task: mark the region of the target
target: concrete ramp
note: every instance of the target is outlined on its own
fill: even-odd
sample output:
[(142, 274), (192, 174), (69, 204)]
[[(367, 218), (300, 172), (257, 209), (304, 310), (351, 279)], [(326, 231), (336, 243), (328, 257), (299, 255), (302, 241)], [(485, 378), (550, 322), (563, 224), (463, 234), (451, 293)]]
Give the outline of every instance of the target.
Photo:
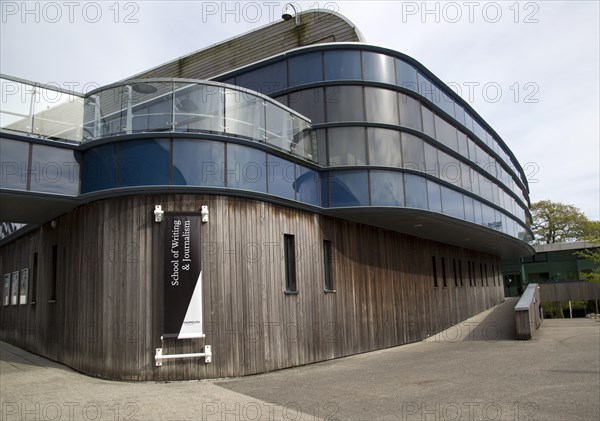
[(516, 339), (516, 332), (515, 307), (518, 301), (518, 297), (506, 298), (504, 302), (497, 305), (462, 322), (426, 339), (425, 342), (435, 342), (444, 341), (448, 342), (471, 341), (511, 341)]

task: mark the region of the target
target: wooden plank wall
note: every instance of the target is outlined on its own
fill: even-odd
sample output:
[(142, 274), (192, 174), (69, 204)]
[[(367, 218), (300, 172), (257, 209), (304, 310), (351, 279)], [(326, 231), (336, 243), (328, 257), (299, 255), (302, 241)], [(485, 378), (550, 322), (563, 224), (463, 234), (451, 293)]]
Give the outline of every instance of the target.
[(590, 282), (584, 281), (566, 281), (568, 282), (539, 283), (542, 302), (553, 302), (575, 300), (596, 300), (600, 299), (600, 286)]
[[(164, 194), (113, 198), (87, 204), (57, 219), (56, 229), (49, 224), (1, 248), (0, 274), (32, 266), (33, 252), (39, 252), (36, 304), (2, 307), (1, 339), (68, 365), (83, 372), (104, 378), (139, 380), (174, 380), (248, 375), (419, 341), (504, 300), (497, 257), (330, 217), (326, 217), (255, 200), (221, 196)], [(202, 359), (168, 361), (160, 369), (154, 366), (154, 350), (161, 345), (163, 225), (154, 222), (152, 213), (155, 204), (161, 204), (166, 211), (199, 211), (202, 205), (209, 205), (210, 221), (203, 225), (203, 250), (204, 310), (206, 339), (164, 341), (165, 353), (199, 352), (205, 344), (213, 345), (213, 362), (205, 365)], [(298, 295), (284, 295), (283, 234), (294, 234), (296, 243)], [(332, 241), (334, 293), (325, 293), (322, 240)], [(58, 244), (57, 301), (49, 303), (53, 245)], [(463, 287), (454, 285), (453, 260), (463, 265)], [(431, 257), (436, 255), (439, 287), (433, 288)], [(476, 286), (469, 287), (467, 262), (474, 262)], [(441, 257), (446, 265), (447, 288), (443, 287)], [(480, 264), (487, 266), (488, 280), (481, 279)]]
[[(313, 44), (331, 42), (356, 42), (360, 41), (355, 28), (338, 16), (328, 12), (316, 12), (312, 11), (301, 15), (301, 26), (296, 26), (294, 20), (287, 21), (279, 20), (265, 27), (180, 58), (129, 78), (156, 78), (160, 77), (175, 78), (207, 79), (228, 71), (253, 63), (294, 48)], [(213, 16), (214, 19), (220, 19), (220, 16)]]

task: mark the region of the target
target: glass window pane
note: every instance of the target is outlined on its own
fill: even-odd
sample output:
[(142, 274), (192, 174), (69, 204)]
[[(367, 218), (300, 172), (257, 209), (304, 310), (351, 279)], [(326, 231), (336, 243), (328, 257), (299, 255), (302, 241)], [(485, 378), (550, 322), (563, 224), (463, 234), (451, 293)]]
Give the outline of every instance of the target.
[(174, 130), (181, 132), (196, 132), (200, 131), (217, 132), (223, 132), (223, 118), (224, 114), (223, 89), (215, 86), (194, 84), (188, 85), (180, 84), (176, 84), (175, 97), (175, 112), (174, 116), (175, 120), (175, 125)]
[(466, 196), (464, 196), (465, 214), (465, 219), (470, 222), (475, 222), (474, 204), (474, 200), (470, 197)]
[[(172, 129), (173, 115), (173, 91), (174, 85), (170, 82), (159, 82), (145, 83), (145, 82), (117, 88), (114, 90), (123, 89), (121, 100), (121, 105), (123, 108), (121, 114), (121, 133), (156, 131), (169, 131)], [(102, 104), (102, 111), (104, 115), (118, 104), (114, 102), (117, 97), (109, 97), (108, 102), (103, 99)], [(131, 100), (132, 111), (131, 128), (127, 117), (130, 100)], [(117, 126), (113, 126), (111, 130), (116, 133)]]
[(248, 93), (226, 89), (225, 94), (226, 106), (225, 110), (226, 126), (226, 132), (240, 136), (244, 136), (260, 140), (264, 139), (265, 121), (265, 109), (263, 100)]
[(440, 172), (440, 178), (450, 183), (461, 187), (461, 169), (460, 162), (453, 157), (441, 151), (438, 151), (438, 155)]
[(401, 60), (397, 59), (395, 60), (396, 66), (396, 83), (398, 86), (418, 92), (417, 72), (415, 68)]
[(424, 178), (410, 174), (404, 174), (405, 192), (405, 199), (406, 207), (424, 209), (428, 208), (427, 201), (428, 203), (427, 194), (426, 181)]
[(42, 145), (37, 145), (33, 144), (31, 168), (30, 185), (30, 191), (50, 192), (68, 195), (77, 195), (79, 192), (79, 183), (80, 179), (79, 170), (79, 153), (75, 151), (71, 150)]
[(0, 139), (0, 152), (1, 172), (0, 187), (4, 188), (25, 190), (27, 187), (27, 180), (29, 157), (29, 143), (25, 142), (17, 141), (6, 139)]
[(288, 161), (273, 155), (267, 154), (268, 188), (268, 193), (290, 199), (295, 200), (295, 191), (294, 187), (295, 177), (295, 165)]
[(288, 59), (289, 79), (289, 86), (291, 87), (309, 83), (322, 81), (323, 79), (322, 52), (321, 51), (305, 54)]
[(273, 99), (279, 103), (289, 107), (288, 98), (288, 94), (280, 96), (273, 98)]
[(450, 97), (440, 90), (440, 101), (438, 104), (443, 111), (444, 111), (453, 118), (455, 118), (455, 111), (454, 102)]
[(482, 206), (482, 203), (474, 199), (475, 222), (476, 223), (480, 225), (483, 225)]
[(291, 93), (289, 96), (289, 107), (311, 120), (312, 124), (317, 124), (325, 122), (325, 109), (324, 92), (323, 88), (318, 88), (314, 89), (309, 89)]
[[(365, 121), (363, 106), (363, 91), (361, 86), (333, 86), (326, 88), (326, 95), (325, 99), (327, 110), (327, 122), (354, 121)], [(354, 105), (349, 107), (348, 104)]]
[(228, 188), (232, 188), (262, 192), (266, 192), (267, 170), (266, 153), (249, 147), (235, 144), (227, 144), (227, 164), (226, 183)]
[(461, 184), (463, 188), (469, 191), (472, 191), (472, 185), (471, 181), (470, 168), (467, 164), (462, 163), (460, 164), (461, 176)]
[(330, 207), (342, 207), (365, 206), (369, 206), (368, 177), (367, 171), (350, 171), (346, 172), (329, 172), (329, 189)]
[(480, 196), (491, 202), (493, 202), (493, 197), (492, 184), (490, 180), (486, 177), (480, 174), (478, 174), (480, 180), (479, 184), (480, 192)]
[(100, 190), (113, 188), (117, 187), (117, 143), (111, 143), (94, 147), (84, 151), (83, 158), (82, 193), (86, 193)]
[(458, 151), (457, 134), (456, 128), (447, 122), (436, 115), (435, 118), (435, 125), (436, 139), (443, 144), (455, 151)]
[(325, 129), (319, 129), (315, 130), (317, 146), (318, 164), (321, 166), (326, 166), (328, 161), (327, 150), (326, 134), (327, 130)]
[(297, 195), (296, 196), (296, 200), (313, 205), (318, 206), (320, 205), (320, 201), (319, 182), (320, 180), (318, 172), (307, 168), (300, 165), (296, 165), (296, 176), (295, 187)]
[(395, 84), (394, 63), (392, 57), (379, 53), (363, 51), (363, 58), (364, 80), (375, 81), (384, 83)]
[(468, 144), (467, 136), (461, 131), (457, 131), (458, 139), (458, 151), (463, 157), (467, 158), (469, 157)]
[(129, 141), (121, 143), (119, 167), (119, 183), (120, 187), (133, 186), (160, 185), (169, 185), (170, 150), (169, 139), (157, 139), (152, 140)]
[(439, 173), (439, 168), (440, 168), (438, 160), (438, 153), (437, 149), (425, 142), (424, 143), (425, 168), (425, 172), (439, 178), (440, 174)]
[(434, 113), (422, 105), (421, 109), (422, 113), (423, 125), (423, 132), (432, 138), (436, 139), (435, 131), (434, 118)]
[(404, 207), (404, 196), (403, 175), (401, 172), (383, 171), (376, 171), (370, 171), (371, 183), (371, 206), (387, 206)]
[(365, 104), (367, 121), (397, 125), (399, 124), (397, 98), (396, 92), (384, 89), (367, 87), (365, 90)]
[(494, 229), (495, 225), (495, 216), (494, 209), (484, 204), (482, 206), (483, 221), (483, 225), (489, 228)]
[(236, 84), (239, 86), (268, 95), (287, 88), (287, 81), (286, 60), (281, 61), (236, 76)]
[(224, 187), (224, 142), (208, 141), (174, 138), (173, 143), (173, 185), (180, 185), (209, 186), (216, 187)]
[(361, 79), (361, 64), (360, 51), (346, 50), (333, 50), (324, 52), (325, 58), (325, 80), (346, 80)]
[(399, 93), (400, 124), (403, 126), (415, 129), (416, 130), (422, 131), (421, 109), (420, 102), (411, 97)]
[(465, 116), (465, 111), (463, 107), (456, 103), (455, 104), (455, 112), (456, 120), (463, 125), (467, 124), (466, 123)]
[(403, 167), (409, 169), (420, 171), (424, 171), (424, 164), (425, 160), (424, 155), (424, 144), (423, 140), (413, 135), (406, 133), (402, 133), (402, 147)]
[(451, 189), (442, 186), (442, 191), (443, 213), (447, 215), (461, 219), (465, 219), (465, 211), (463, 201), (463, 195), (460, 193)]
[(400, 133), (394, 130), (381, 129), (377, 128), (368, 128), (367, 131), (368, 135), (369, 155), (369, 159), (370, 165), (374, 165), (398, 167), (402, 167), (402, 163)]
[(366, 165), (366, 159), (365, 130), (361, 127), (341, 127), (339, 128), (332, 128), (328, 129), (328, 137), (329, 165), (333, 166), (348, 165)]
[(266, 141), (267, 143), (287, 152), (291, 152), (293, 149), (293, 140), (294, 128), (292, 114), (288, 111), (273, 104), (265, 101), (266, 109)]
[(428, 205), (429, 210), (438, 212), (442, 212), (441, 196), (441, 192), (440, 185), (429, 180), (427, 180), (427, 187), (428, 199), (429, 207)]

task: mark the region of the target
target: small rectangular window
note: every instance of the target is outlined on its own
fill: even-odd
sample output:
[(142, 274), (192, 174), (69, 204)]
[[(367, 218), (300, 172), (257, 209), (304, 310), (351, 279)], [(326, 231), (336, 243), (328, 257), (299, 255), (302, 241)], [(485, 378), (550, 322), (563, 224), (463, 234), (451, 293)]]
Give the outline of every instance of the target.
[(323, 243), (323, 251), (324, 255), (323, 256), (324, 270), (325, 292), (334, 292), (334, 289), (332, 273), (332, 245), (331, 241), (325, 240)]
[(459, 269), (459, 273), (460, 285), (462, 288), (464, 285), (463, 277), (462, 262), (460, 259), (458, 265)]
[(294, 235), (284, 234), (284, 248), (285, 270), (286, 293), (297, 293), (296, 272), (295, 242), (295, 238)]
[(484, 274), (486, 286), (489, 286), (489, 281), (487, 268), (487, 264), (484, 264)]
[(37, 286), (38, 264), (38, 252), (34, 252), (33, 257), (32, 270), (30, 282), (31, 283), (30, 290), (30, 303), (35, 305), (37, 297)]
[(435, 256), (432, 256), (432, 268), (433, 274), (434, 288), (437, 288), (438, 286), (437, 271), (436, 264), (436, 260)]
[(454, 281), (455, 287), (458, 287), (458, 275), (457, 270), (456, 259), (453, 259), (453, 269)]
[(445, 263), (445, 259), (441, 257), (442, 276), (443, 280), (443, 287), (446, 288), (447, 286), (446, 270)]
[(483, 266), (483, 265), (484, 264), (480, 263), (480, 274), (481, 286), (485, 285), (484, 284)]
[(468, 261), (468, 268), (469, 286), (472, 287), (473, 285), (473, 277), (472, 266), (472, 262), (470, 261)]
[(58, 270), (58, 246), (53, 244), (52, 249), (51, 277), (50, 292), (49, 301), (56, 301), (56, 290)]

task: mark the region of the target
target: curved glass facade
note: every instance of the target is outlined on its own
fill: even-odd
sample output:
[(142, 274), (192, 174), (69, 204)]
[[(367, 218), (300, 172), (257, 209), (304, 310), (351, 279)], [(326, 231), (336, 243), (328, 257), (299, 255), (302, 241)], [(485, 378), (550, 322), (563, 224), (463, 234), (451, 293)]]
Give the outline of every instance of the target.
[[(112, 189), (152, 186), (178, 186), (244, 192), (292, 201), (314, 207), (335, 209), (361, 207), (421, 209), (480, 225), (526, 241), (531, 237), (525, 221), (529, 217), (527, 187), (521, 169), (504, 144), (473, 110), (419, 64), (400, 54), (376, 47), (336, 44), (304, 48), (223, 76), (223, 80), (239, 84), (240, 88), (219, 83), (182, 80), (142, 80), (112, 85), (93, 92), (84, 98), (81, 129), (83, 144), (68, 152), (82, 164), (75, 169), (82, 183), (70, 183), (69, 195), (86, 194)], [(3, 140), (6, 149), (22, 155), (29, 169), (45, 156), (59, 149), (33, 145), (31, 157), (25, 157), (26, 151), (13, 141)], [(43, 191), (48, 188), (22, 175), (11, 178), (9, 188)], [(57, 188), (58, 181), (47, 191), (60, 194)]]
[[(409, 170), (415, 176), (425, 179), (427, 206), (423, 206), (421, 188), (415, 189), (417, 207), (446, 214), (507, 232), (527, 240), (528, 190), (523, 171), (504, 143), (469, 106), (420, 64), (399, 53), (373, 46), (332, 44), (327, 46), (305, 47), (223, 76), (228, 82), (244, 86), (244, 78), (256, 72), (267, 73), (271, 65), (287, 72), (289, 79), (278, 79), (279, 91), (267, 91), (255, 77), (253, 86), (312, 119), (316, 134), (319, 164), (325, 167), (352, 167), (352, 171), (358, 171), (358, 167), (370, 167), (371, 194), (380, 197), (373, 190), (373, 175), (377, 169), (377, 184), (388, 185), (390, 179), (378, 174), (399, 170)], [(404, 205), (412, 207), (410, 198)], [(390, 203), (400, 203), (394, 199), (390, 199)], [(387, 203), (376, 199), (375, 203)]]

